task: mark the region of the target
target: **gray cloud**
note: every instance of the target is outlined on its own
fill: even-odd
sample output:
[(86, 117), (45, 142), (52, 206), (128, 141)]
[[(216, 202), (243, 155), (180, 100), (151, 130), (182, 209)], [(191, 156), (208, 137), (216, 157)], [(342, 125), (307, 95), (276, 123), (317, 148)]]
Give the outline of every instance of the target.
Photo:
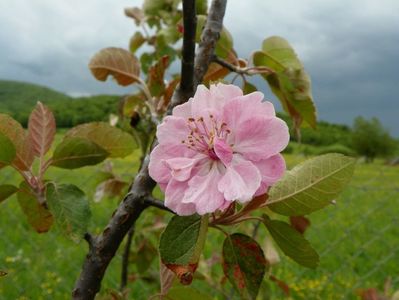
[[(263, 39), (272, 35), (282, 35), (293, 45), (313, 80), (313, 93), (321, 119), (350, 124), (356, 115), (378, 116), (392, 132), (399, 137), (399, 107), (395, 98), (399, 77), (396, 64), (399, 59), (399, 2), (394, 0), (374, 1), (355, 0), (351, 1), (335, 0), (326, 1), (310, 0), (301, 1), (287, 0), (276, 2), (254, 0), (250, 1), (229, 1), (225, 21), (226, 26), (235, 38), (235, 48), (242, 57), (248, 57), (252, 51), (260, 47)], [(127, 47), (128, 41), (135, 29), (131, 21), (123, 16), (123, 7), (140, 5), (141, 1), (85, 0), (54, 1), (44, 0), (13, 0), (0, 2), (0, 56), (2, 60), (0, 67), (0, 78), (14, 79), (38, 83), (72, 94), (125, 93), (132, 88), (122, 88), (113, 83), (104, 84), (93, 79), (86, 66), (90, 57), (101, 48), (110, 46)], [(254, 79), (258, 86), (262, 88), (267, 96), (273, 98), (261, 79)]]

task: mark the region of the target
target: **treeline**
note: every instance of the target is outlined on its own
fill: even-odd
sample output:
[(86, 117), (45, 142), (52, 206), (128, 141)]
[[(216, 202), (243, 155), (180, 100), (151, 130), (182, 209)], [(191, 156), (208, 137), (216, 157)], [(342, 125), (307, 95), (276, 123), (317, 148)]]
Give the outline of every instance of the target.
[(13, 81), (0, 81), (0, 113), (5, 113), (10, 115), (26, 127), (28, 121), (29, 115), (38, 100), (49, 106), (56, 116), (57, 127), (62, 128), (68, 128), (83, 123), (95, 121), (103, 121), (108, 120), (110, 113), (117, 113), (119, 100), (122, 96), (106, 95), (99, 95), (95, 96), (74, 98), (67, 95), (48, 88), (33, 84)]

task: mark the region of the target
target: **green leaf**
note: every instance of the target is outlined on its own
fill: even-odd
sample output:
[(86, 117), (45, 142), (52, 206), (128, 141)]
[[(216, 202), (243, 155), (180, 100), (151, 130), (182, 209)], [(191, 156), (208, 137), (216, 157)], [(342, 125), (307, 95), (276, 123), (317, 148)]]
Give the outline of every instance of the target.
[(16, 192), (18, 191), (18, 188), (12, 185), (6, 184), (2, 184), (4, 185), (0, 185), (0, 203), (8, 198)]
[(267, 215), (263, 215), (265, 225), (271, 235), (284, 254), (291, 258), (299, 264), (309, 268), (317, 268), (319, 261), (319, 257), (317, 253), (306, 239), (299, 232), (294, 229), (288, 224), (282, 221), (276, 220), (271, 220)]
[(353, 175), (356, 159), (339, 154), (332, 153), (313, 158), (300, 164), (290, 171), (286, 172), (282, 179), (273, 186), (269, 192), (269, 198), (266, 204), (273, 211), (282, 215), (293, 216), (305, 215), (320, 209), (332, 202), (349, 182)]
[(131, 135), (124, 131), (118, 128), (112, 126), (107, 123), (103, 122), (94, 122), (80, 125), (73, 128), (67, 132), (65, 138), (78, 137), (87, 139), (96, 144), (107, 151), (110, 155), (110, 157), (120, 157), (122, 158), (132, 153), (137, 146), (134, 139)]
[(285, 111), (294, 119), (296, 125), (299, 126), (303, 119), (314, 128), (316, 127), (316, 109), (313, 102), (312, 96), (310, 79), (297, 55), (289, 43), (281, 37), (274, 36), (264, 40), (261, 51), (256, 51), (253, 55), (253, 62), (255, 66), (265, 66), (276, 72), (273, 74), (261, 74), (267, 81), (272, 91), (278, 98), (281, 102)]
[(233, 235), (227, 236), (223, 244), (223, 269), (225, 275), (240, 294), (243, 299), (256, 299), (258, 292), (268, 265), (263, 252), (258, 243), (249, 236), (239, 233), (234, 233)]
[(16, 155), (16, 149), (14, 145), (10, 139), (5, 135), (1, 132), (0, 133), (0, 168), (5, 165), (9, 165), (14, 159)]
[(207, 300), (212, 299), (212, 297), (208, 295), (204, 294), (196, 289), (186, 286), (175, 286), (170, 289), (165, 298), (164, 296), (165, 299), (182, 300), (188, 300), (186, 299), (195, 300)]
[(129, 48), (132, 53), (135, 53), (137, 49), (141, 47), (146, 40), (146, 39), (139, 30), (131, 37), (129, 44)]
[(254, 92), (258, 90), (256, 86), (252, 84), (247, 81), (244, 82), (243, 91), (244, 95)]
[(23, 213), (26, 215), (28, 223), (39, 233), (43, 233), (48, 231), (51, 227), (53, 223), (53, 217), (51, 213), (45, 204), (40, 204), (37, 198), (32, 191), (28, 185), (24, 182), (20, 183), (20, 188), (17, 193), (17, 197), (18, 201)]
[(51, 165), (54, 166), (67, 169), (72, 169), (79, 168), (85, 166), (94, 165), (99, 163), (106, 159), (109, 153), (101, 147), (87, 139), (79, 137), (68, 137), (63, 140), (56, 148), (53, 154)]
[(51, 212), (52, 212), (59, 227), (74, 240), (79, 240), (87, 231), (87, 229), (91, 215), (89, 204), (88, 200), (83, 191), (82, 191), (76, 186), (69, 184), (56, 185), (50, 182), (47, 186), (47, 192), (46, 196), (48, 205)]
[(197, 267), (199, 259), (203, 249), (205, 241), (208, 225), (208, 216), (191, 215), (193, 216), (174, 216), (169, 223), (161, 236), (159, 248), (161, 260), (167, 267), (176, 273), (183, 284), (190, 284), (192, 280), (192, 275)]

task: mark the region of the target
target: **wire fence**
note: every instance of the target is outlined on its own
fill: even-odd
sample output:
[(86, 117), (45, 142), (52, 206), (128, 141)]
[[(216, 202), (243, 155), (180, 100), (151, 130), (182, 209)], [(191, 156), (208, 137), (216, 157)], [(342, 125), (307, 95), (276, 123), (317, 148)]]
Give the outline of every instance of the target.
[[(380, 294), (386, 293), (389, 298), (399, 287), (399, 168), (379, 164), (358, 166), (353, 181), (337, 201), (337, 204), (310, 216), (311, 226), (305, 234), (320, 255), (320, 266), (315, 270), (308, 270), (296, 265), (287, 258), (281, 256), (281, 262), (273, 268), (274, 274), (289, 285), (291, 299), (358, 299), (363, 290), (370, 288), (376, 289)], [(39, 235), (30, 228), (19, 208), (15, 196), (0, 204), (0, 270), (7, 272), (6, 276), (0, 277), (0, 299), (69, 299), (74, 282), (78, 276), (87, 247), (84, 242), (76, 244), (60, 234), (57, 230), (52, 230), (48, 233)], [(75, 183), (85, 190), (93, 192), (95, 181), (91, 172), (99, 169), (94, 167), (84, 171), (62, 172), (56, 171), (53, 175), (63, 182)], [(93, 221), (91, 231), (98, 232), (103, 228), (116, 206), (118, 201), (113, 200), (99, 203), (92, 203)], [(103, 287), (117, 289), (120, 281), (121, 250), (108, 268)], [(17, 183), (16, 174), (10, 169), (1, 170), (0, 183)], [(151, 293), (151, 287), (140, 281), (135, 281), (132, 285), (132, 289), (139, 289), (141, 294)], [(273, 299), (281, 299), (283, 294), (273, 287)], [(129, 173), (131, 169), (125, 167), (122, 173)]]

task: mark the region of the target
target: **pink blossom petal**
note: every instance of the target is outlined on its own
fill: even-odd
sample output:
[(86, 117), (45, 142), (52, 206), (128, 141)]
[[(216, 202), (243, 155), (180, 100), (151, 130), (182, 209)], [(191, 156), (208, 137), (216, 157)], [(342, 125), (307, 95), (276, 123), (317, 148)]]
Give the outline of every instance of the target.
[(189, 130), (187, 122), (184, 118), (172, 116), (166, 116), (162, 124), (158, 125), (157, 130), (157, 137), (160, 144), (165, 145), (177, 145), (182, 147), (188, 149), (185, 145), (182, 144), (182, 141), (186, 139), (189, 134)]
[(240, 124), (234, 136), (234, 142), (233, 151), (242, 154), (247, 159), (253, 161), (257, 161), (268, 158), (280, 152), (288, 145), (289, 139), (289, 133), (287, 125), (283, 120), (276, 118), (271, 118), (259, 117), (257, 116)]
[(171, 172), (169, 168), (165, 165), (163, 161), (166, 159), (172, 158), (177, 153), (173, 153), (173, 155), (166, 150), (164, 146), (158, 145), (152, 150), (149, 165), (149, 175), (150, 175), (152, 179), (159, 183), (167, 183), (171, 178)]
[(267, 183), (267, 184), (271, 185), (275, 183), (283, 176), (286, 169), (286, 166), (285, 161), (282, 155), (281, 154), (277, 154), (275, 155), (268, 158), (269, 159), (262, 160), (256, 163), (257, 168), (259, 169), (262, 176), (262, 181)]
[(259, 187), (261, 182), (261, 175), (258, 169), (251, 162), (246, 160), (239, 157), (239, 155), (234, 155), (233, 162), (226, 168), (226, 172), (221, 180), (219, 181), (218, 186), (219, 191), (222, 192), (226, 200), (230, 201), (234, 201), (236, 200), (243, 203), (251, 200)]
[(164, 160), (164, 163), (170, 168), (172, 177), (176, 180), (179, 181), (185, 181), (189, 179), (191, 175), (191, 172), (197, 161), (197, 159), (188, 158), (184, 157), (176, 157), (170, 159)]
[(172, 112), (172, 115), (177, 117), (181, 117), (185, 119), (192, 117), (192, 99), (191, 97), (188, 101), (182, 104), (175, 107), (174, 108)]
[(225, 140), (219, 138), (215, 138), (214, 145), (214, 149), (215, 153), (220, 160), (225, 164), (223, 165), (228, 165), (231, 161), (233, 157), (233, 152), (231, 148), (226, 142)]
[(196, 212), (201, 215), (214, 212), (224, 205), (225, 199), (224, 201), (223, 195), (218, 189), (217, 185), (222, 175), (218, 169), (217, 164), (218, 163), (214, 163), (209, 171), (209, 173), (205, 175), (197, 175), (193, 177), (188, 183), (188, 188), (184, 194), (183, 203), (190, 203), (195, 204)]
[(175, 212), (179, 215), (183, 216), (195, 214), (196, 210), (195, 204), (191, 203), (183, 203), (182, 201), (184, 194), (188, 187), (187, 182), (181, 182), (171, 179), (166, 188), (165, 195), (165, 206), (169, 208)]
[(221, 98), (224, 100), (219, 100), (225, 102), (222, 104), (225, 104), (236, 97), (242, 96), (243, 94), (242, 90), (238, 87), (234, 85), (229, 85), (221, 83), (218, 83), (218, 84), (210, 86), (210, 91), (213, 97), (216, 98)]

